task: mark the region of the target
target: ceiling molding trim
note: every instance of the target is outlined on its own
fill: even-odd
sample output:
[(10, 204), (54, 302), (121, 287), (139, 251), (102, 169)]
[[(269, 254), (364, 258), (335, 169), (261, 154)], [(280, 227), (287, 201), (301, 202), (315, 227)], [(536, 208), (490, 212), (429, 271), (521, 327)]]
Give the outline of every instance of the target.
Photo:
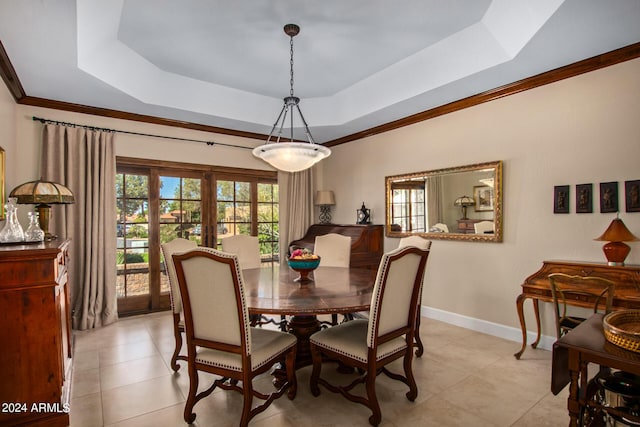
[(640, 57), (640, 42), (580, 61), (509, 84), (440, 106), (384, 124), (349, 135), (326, 142), (324, 145), (330, 147), (342, 144), (407, 126), (494, 100), (559, 81)]
[(53, 109), (79, 113), (125, 120), (141, 122), (165, 126), (169, 126), (213, 133), (222, 134), (260, 140), (266, 140), (268, 135), (224, 128), (201, 124), (170, 119), (115, 110), (89, 106), (35, 97), (26, 96), (16, 101), (20, 104)]
[(17, 101), (26, 96), (26, 94), (23, 88), (4, 47), (0, 40), (0, 74), (6, 85), (16, 101)]
[[(349, 135), (326, 142), (325, 146), (331, 147), (389, 131), (454, 112), (497, 99), (610, 66), (640, 57), (640, 42), (599, 55), (478, 94), (415, 114), (407, 117)], [(188, 129), (266, 141), (267, 135), (157, 117), (71, 103), (27, 96), (0, 41), (0, 73), (5, 83), (16, 100), (20, 104), (106, 117)]]

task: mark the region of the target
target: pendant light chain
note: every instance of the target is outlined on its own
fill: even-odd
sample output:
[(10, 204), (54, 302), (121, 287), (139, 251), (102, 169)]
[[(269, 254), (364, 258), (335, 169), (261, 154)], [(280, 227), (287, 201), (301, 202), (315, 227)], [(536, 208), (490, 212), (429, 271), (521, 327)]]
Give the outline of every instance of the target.
[(293, 65), (294, 67), (293, 52), (293, 36), (294, 35), (290, 36), (290, 96), (293, 97), (294, 95), (294, 72)]
[[(253, 149), (253, 155), (267, 162), (277, 169), (288, 172), (295, 172), (307, 169), (331, 154), (331, 149), (315, 143), (299, 105), (300, 99), (294, 96), (294, 80), (293, 37), (299, 33), (300, 27), (294, 24), (288, 24), (283, 27), (285, 33), (290, 37), (290, 96), (283, 98), (284, 104), (268, 136), (265, 144)], [(299, 142), (294, 139), (294, 109), (298, 114), (308, 142)], [(290, 141), (282, 141), (287, 137), (283, 134), (286, 122), (289, 122), (290, 134)]]

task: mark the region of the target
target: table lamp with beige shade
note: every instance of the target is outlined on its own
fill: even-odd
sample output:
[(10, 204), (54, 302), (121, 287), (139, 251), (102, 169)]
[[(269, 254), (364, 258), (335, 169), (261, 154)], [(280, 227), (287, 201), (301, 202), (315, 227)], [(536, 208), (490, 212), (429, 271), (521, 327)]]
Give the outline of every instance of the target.
[(50, 181), (46, 181), (41, 178), (40, 180), (32, 181), (21, 184), (12, 190), (9, 196), (17, 198), (17, 203), (22, 204), (35, 204), (38, 211), (40, 226), (45, 233), (45, 240), (53, 240), (58, 237), (49, 232), (50, 210), (52, 204), (72, 204), (75, 200), (72, 192), (64, 185)]
[(319, 224), (331, 224), (331, 206), (335, 205), (335, 199), (333, 191), (329, 190), (320, 190), (316, 192), (315, 205), (320, 206)]

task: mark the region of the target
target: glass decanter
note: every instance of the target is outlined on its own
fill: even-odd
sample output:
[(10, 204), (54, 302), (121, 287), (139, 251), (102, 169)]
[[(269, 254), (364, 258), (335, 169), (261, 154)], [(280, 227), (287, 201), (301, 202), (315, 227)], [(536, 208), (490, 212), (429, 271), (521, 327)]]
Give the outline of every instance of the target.
[(39, 223), (39, 219), (38, 215), (34, 212), (28, 212), (30, 223), (25, 233), (25, 240), (28, 242), (34, 242), (43, 241), (45, 237), (44, 231), (40, 228)]
[(5, 225), (0, 233), (0, 243), (6, 243), (21, 242), (25, 240), (24, 231), (17, 218), (17, 208), (16, 206), (17, 198), (8, 198), (7, 204), (5, 205), (6, 217)]

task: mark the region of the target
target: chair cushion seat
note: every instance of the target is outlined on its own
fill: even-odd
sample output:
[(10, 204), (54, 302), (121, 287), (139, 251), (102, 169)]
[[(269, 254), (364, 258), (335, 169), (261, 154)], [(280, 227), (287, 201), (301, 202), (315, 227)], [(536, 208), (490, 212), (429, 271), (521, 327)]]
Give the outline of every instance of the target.
[[(296, 337), (291, 334), (279, 331), (265, 329), (250, 327), (252, 352), (251, 357), (252, 370), (255, 370), (263, 366), (279, 356), (290, 348), (296, 345)], [(237, 371), (242, 371), (242, 362), (241, 355), (201, 347), (197, 347), (196, 362), (226, 369)]]
[[(355, 319), (336, 326), (322, 330), (314, 334), (310, 337), (310, 341), (315, 345), (358, 360), (362, 362), (366, 363), (368, 358), (367, 336), (368, 326), (368, 320), (362, 319)], [(399, 337), (380, 345), (375, 359), (378, 360), (406, 349), (407, 345), (405, 337)]]

